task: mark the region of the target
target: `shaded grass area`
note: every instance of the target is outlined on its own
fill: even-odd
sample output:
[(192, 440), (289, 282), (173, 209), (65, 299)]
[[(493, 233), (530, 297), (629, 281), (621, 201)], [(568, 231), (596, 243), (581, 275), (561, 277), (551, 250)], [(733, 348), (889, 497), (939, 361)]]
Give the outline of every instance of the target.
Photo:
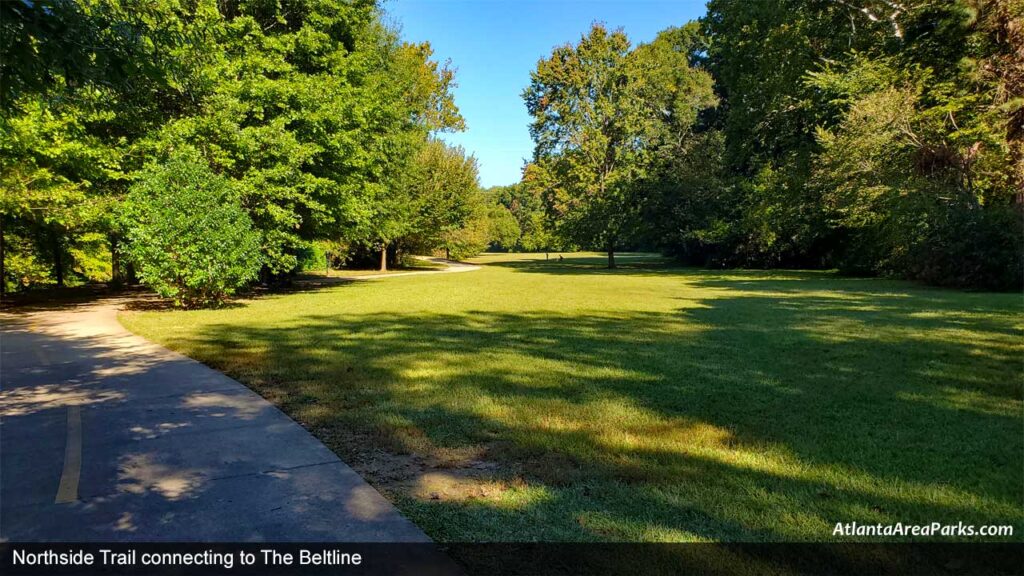
[(130, 329), (239, 378), (285, 410), (345, 458), (435, 539), (454, 541), (537, 540), (719, 541), (830, 540), (836, 522), (1012, 524), (1024, 531), (1024, 405), (1022, 401), (1022, 309), (1020, 295), (954, 292), (883, 280), (843, 278), (820, 272), (716, 272), (675, 268), (655, 257), (621, 258), (619, 270), (604, 270), (601, 255), (544, 260), (544, 255), (486, 255), (483, 270), (465, 274), (419, 276), (267, 298), (225, 311), (126, 312), (121, 319)]

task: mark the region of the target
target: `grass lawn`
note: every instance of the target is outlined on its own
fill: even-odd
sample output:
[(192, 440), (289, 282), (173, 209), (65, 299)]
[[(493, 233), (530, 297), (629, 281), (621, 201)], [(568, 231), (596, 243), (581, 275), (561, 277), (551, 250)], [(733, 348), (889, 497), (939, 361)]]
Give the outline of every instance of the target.
[(269, 398), (330, 446), (435, 539), (451, 541), (541, 540), (744, 541), (829, 540), (836, 522), (1014, 524), (1017, 540), (1024, 531), (1024, 411), (1022, 404), (1022, 300), (1019, 294), (965, 293), (878, 279), (856, 279), (815, 272), (710, 271), (670, 267), (655, 257), (621, 255), (619, 270), (605, 271), (603, 255), (567, 255), (562, 262), (554, 255), (484, 255), (481, 270), (469, 273), (410, 276), (257, 299), (223, 310), (126, 312), (120, 318), (128, 328), (234, 376)]

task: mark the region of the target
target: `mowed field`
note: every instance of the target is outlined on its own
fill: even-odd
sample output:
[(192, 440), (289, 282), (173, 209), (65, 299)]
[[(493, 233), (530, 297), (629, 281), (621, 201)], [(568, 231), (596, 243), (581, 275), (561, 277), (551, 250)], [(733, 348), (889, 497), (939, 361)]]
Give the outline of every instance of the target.
[(444, 541), (740, 541), (831, 540), (836, 522), (1012, 524), (1024, 534), (1024, 416), (1022, 371), (1024, 322), (1021, 295), (959, 292), (878, 279), (858, 279), (817, 272), (711, 271), (672, 267), (655, 256), (621, 255), (619, 270), (605, 270), (603, 256), (580, 254), (546, 260), (544, 255), (487, 255), (473, 261), (486, 266), (472, 273), (396, 277), (244, 301), (220, 311), (127, 311), (120, 318), (129, 329), (232, 375), (272, 401), (335, 450), (433, 538)]

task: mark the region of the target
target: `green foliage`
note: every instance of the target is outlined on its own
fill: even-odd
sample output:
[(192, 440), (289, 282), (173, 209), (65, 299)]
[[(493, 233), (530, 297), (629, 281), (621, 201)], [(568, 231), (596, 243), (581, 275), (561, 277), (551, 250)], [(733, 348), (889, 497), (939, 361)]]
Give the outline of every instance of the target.
[(936, 82), (929, 68), (896, 68), (893, 60), (856, 58), (842, 71), (830, 66), (809, 80), (845, 104), (845, 112), (834, 129), (819, 128), (818, 138), (821, 151), (815, 158), (810, 185), (820, 189), (823, 209), (833, 226), (848, 238), (847, 248), (836, 255), (836, 265), (850, 271), (896, 274), (944, 285), (1010, 289), (1022, 283), (1019, 265), (1021, 228), (1020, 219), (1008, 205), (1011, 198), (1011, 166), (1002, 132), (987, 121), (983, 98), (961, 86)]
[(265, 266), (271, 274), (285, 273), (297, 267), (296, 255), (312, 238), (337, 238), (368, 227), (372, 219), (391, 206), (381, 196), (416, 144), (406, 132), (427, 104), (410, 100), (408, 95), (424, 63), (425, 53), (400, 47), (393, 35), (375, 22), (372, 6), (336, 1), (285, 5), (241, 0), (235, 10), (219, 10), (214, 4), (200, 4), (187, 36), (198, 39), (182, 46), (178, 59), (190, 64), (183, 87), (194, 104), (187, 113), (165, 123), (153, 137), (151, 147), (155, 153), (200, 141), (205, 160), (232, 182), (260, 234)]
[[(553, 248), (555, 241), (547, 215), (541, 191), (532, 186), (530, 180), (527, 176), (522, 182), (507, 186), (492, 187), (486, 191), (491, 200), (501, 206), (514, 219), (518, 233), (513, 243), (499, 242), (497, 248), (510, 251), (535, 252)], [(528, 168), (525, 173), (528, 177), (532, 168)]]
[(629, 218), (625, 184), (636, 165), (638, 149), (633, 145), (638, 111), (629, 91), (629, 81), (626, 61), (630, 50), (629, 40), (622, 31), (610, 32), (596, 23), (577, 45), (567, 45), (556, 48), (550, 58), (540, 61), (523, 96), (533, 120), (530, 130), (536, 145), (534, 157), (537, 170), (545, 172), (551, 185), (546, 194), (546, 200), (561, 235), (587, 245), (607, 247), (612, 252), (622, 236), (628, 234)]
[(312, 242), (298, 252), (297, 257), (298, 262), (296, 272), (320, 272), (330, 268), (330, 257), (324, 242)]
[(400, 242), (403, 250), (421, 254), (427, 254), (442, 249), (451, 249), (449, 242), (453, 234), (466, 227), (477, 214), (481, 198), (478, 181), (478, 171), (476, 159), (467, 155), (461, 147), (452, 147), (437, 139), (430, 139), (422, 147), (407, 174), (405, 204), (410, 213), (407, 230)]
[(723, 173), (724, 138), (720, 130), (712, 130), (699, 133), (680, 141), (679, 146), (666, 146), (659, 148), (651, 163), (651, 171), (637, 185), (643, 188), (640, 193), (644, 198), (642, 220), (648, 224), (641, 237), (648, 244), (662, 247), (665, 252), (685, 262), (700, 265), (715, 265), (734, 260), (736, 243), (734, 221), (739, 217), (738, 186), (727, 186)]
[(610, 31), (596, 23), (578, 44), (556, 47), (550, 58), (541, 60), (531, 75), (531, 83), (523, 95), (533, 120), (530, 130), (536, 144), (533, 169), (559, 234), (568, 241), (609, 251), (609, 267), (614, 265), (611, 253), (634, 238), (639, 223), (635, 181), (643, 174), (649, 150), (668, 141), (686, 137), (700, 110), (714, 104), (710, 78), (704, 72), (690, 68), (688, 53), (694, 28), (665, 30), (653, 43), (633, 49), (623, 31)]
[(38, 236), (34, 235), (32, 229), (12, 229), (10, 225), (5, 223), (4, 230), (5, 255), (4, 260), (4, 280), (6, 289), (24, 289), (31, 286), (41, 286), (53, 283), (53, 267), (49, 260), (49, 252), (39, 245), (37, 241)]
[[(6, 258), (20, 264), (4, 273), (5, 285), (101, 278), (103, 271), (124, 272), (109, 255), (102, 264), (81, 249), (95, 233), (107, 236), (109, 245), (126, 242), (122, 223), (112, 218), (141, 165), (190, 147), (235, 190), (257, 233), (266, 280), (295, 271), (312, 241), (388, 246), (413, 233), (437, 238), (444, 229), (465, 220), (464, 215), (422, 214), (425, 203), (412, 184), (416, 161), (430, 133), (464, 127), (452, 98), (453, 70), (432, 60), (429, 44), (405, 44), (384, 24), (374, 1), (323, 0), (279, 3), (251, 0), (179, 2), (175, 1), (46, 0), (32, 3), (11, 2), (1, 5), (0, 32), (4, 83), (0, 119), (0, 208), (13, 238)], [(47, 279), (38, 274), (39, 265), (48, 261), (52, 270)]]
[[(372, 69), (373, 87), (366, 95), (379, 100), (377, 115), (387, 119), (378, 144), (370, 148), (373, 169), (366, 180), (364, 203), (369, 217), (349, 233), (349, 238), (380, 251), (385, 250), (404, 237), (437, 235), (451, 223), (431, 212), (427, 198), (432, 192), (444, 197), (454, 189), (467, 190), (476, 188), (476, 164), (461, 150), (445, 150), (440, 142), (427, 141), (428, 135), (437, 131), (462, 129), (463, 123), (449, 91), (453, 82), (453, 72), (430, 61), (430, 45), (394, 45), (393, 36), (389, 36), (391, 44), (384, 69)], [(456, 180), (439, 186), (450, 190), (442, 190), (429, 180), (442, 181), (449, 176)], [(434, 223), (442, 230), (429, 228)], [(453, 220), (461, 219), (457, 211)]]
[[(72, 284), (82, 280), (108, 280), (110, 264), (94, 262), (102, 251), (96, 245), (96, 235), (107, 235), (112, 207), (117, 202), (111, 193), (123, 189), (125, 178), (122, 161), (124, 151), (122, 137), (96, 134), (115, 127), (106, 92), (101, 90), (80, 90), (75, 92), (57, 92), (46, 98), (34, 97), (21, 100), (20, 114), (0, 117), (0, 212), (5, 218), (5, 225), (15, 234), (24, 234), (33, 241), (26, 243), (12, 242), (5, 254), (18, 262), (34, 262), (33, 267), (49, 265), (49, 274), (19, 274), (12, 269), (12, 275), (4, 274), (17, 288), (35, 284)], [(82, 251), (85, 244), (93, 245), (93, 250)], [(19, 254), (22, 249), (29, 249), (33, 254)]]
[(509, 210), (499, 203), (490, 203), (487, 207), (487, 219), (489, 223), (489, 240), (492, 247), (507, 250), (517, 245), (521, 235), (521, 230), (515, 217)]
[(514, 216), (502, 205), (493, 201), (492, 197), (483, 195), (476, 191), (469, 204), (471, 210), (466, 220), (460, 227), (449, 230), (443, 234), (441, 245), (451, 258), (460, 260), (476, 256), (488, 248), (504, 248), (514, 245), (520, 236), (520, 231)]
[(689, 59), (712, 74), (722, 106), (698, 113), (694, 137), (662, 148), (640, 182), (652, 241), (688, 261), (715, 265), (835, 267), (852, 273), (896, 275), (944, 285), (1013, 288), (1021, 285), (1020, 137), (1013, 119), (1018, 110), (1011, 95), (1022, 79), (1012, 56), (1024, 43), (1005, 6), (988, 0), (953, 2), (915, 1), (896, 4), (864, 0), (833, 2), (711, 0), (698, 32), (688, 28)]
[(4, 80), (0, 89), (0, 116), (18, 107), (19, 100), (28, 94), (46, 94), (56, 84), (71, 86), (101, 85), (122, 90), (144, 90), (163, 80), (166, 69), (172, 65), (164, 48), (178, 39), (178, 2), (165, 0), (13, 0), (0, 3), (0, 77)]
[(624, 247), (655, 246), (691, 262), (713, 265), (835, 267), (851, 272), (894, 275), (959, 286), (1019, 287), (1021, 207), (1024, 200), (1024, 32), (1021, 3), (992, 0), (843, 0), (838, 2), (711, 0), (702, 21), (664, 30), (650, 43), (633, 47), (624, 33), (595, 25), (575, 44), (560, 46), (537, 64), (524, 95), (537, 149), (519, 184), (483, 197), (477, 188), (475, 159), (432, 139), (431, 134), (465, 127), (452, 96), (454, 72), (433, 60), (429, 44), (403, 44), (373, 1), (157, 0), (0, 2), (0, 212), (6, 247), (0, 273), (3, 288), (125, 279), (117, 248), (127, 241), (123, 223), (112, 217), (143, 165), (190, 148), (233, 189), (258, 235), (264, 280), (303, 268), (313, 242), (333, 242), (332, 259), (341, 262), (355, 252), (390, 255), (447, 250), (467, 255), (487, 247), (537, 251), (576, 245), (613, 252)]
[(124, 209), (125, 226), (128, 242), (125, 252), (139, 267), (140, 279), (166, 298), (173, 298), (178, 305), (190, 307), (220, 304), (237, 289), (256, 277), (261, 263), (258, 235), (240, 203), (240, 197), (226, 178), (213, 173), (197, 153), (178, 152), (167, 161), (147, 168), (132, 187)]

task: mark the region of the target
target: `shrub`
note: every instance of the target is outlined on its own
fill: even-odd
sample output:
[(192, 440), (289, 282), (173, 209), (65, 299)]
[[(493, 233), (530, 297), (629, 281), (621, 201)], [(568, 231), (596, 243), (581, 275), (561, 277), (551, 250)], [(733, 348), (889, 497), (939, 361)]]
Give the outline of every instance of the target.
[(177, 305), (187, 307), (219, 305), (237, 289), (256, 277), (261, 263), (259, 240), (249, 217), (240, 204), (239, 198), (226, 179), (213, 173), (205, 162), (196, 154), (178, 153), (167, 162), (149, 167), (130, 190), (124, 212), (128, 242), (124, 249), (125, 255), (136, 263), (141, 280), (164, 298), (173, 298)]
[(323, 242), (312, 242), (298, 250), (296, 257), (298, 263), (294, 272), (300, 273), (307, 272), (320, 272), (325, 270), (328, 266), (327, 264), (329, 256)]
[(1024, 285), (1024, 230), (1019, 209), (1010, 206), (994, 205), (969, 209), (947, 206), (930, 213), (919, 239), (910, 245), (902, 262), (902, 275), (933, 284), (954, 287), (994, 290), (1019, 291)]

